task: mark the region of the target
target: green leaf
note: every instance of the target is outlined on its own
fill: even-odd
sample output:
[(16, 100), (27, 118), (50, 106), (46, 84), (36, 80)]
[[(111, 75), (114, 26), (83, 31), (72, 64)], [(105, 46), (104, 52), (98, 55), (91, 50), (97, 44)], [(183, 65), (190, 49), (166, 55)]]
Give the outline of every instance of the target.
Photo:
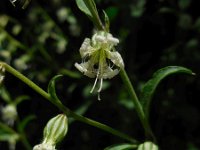
[(17, 97), (12, 103), (16, 106), (25, 100), (27, 100), (31, 97), (24, 95), (20, 95), (22, 96)]
[(0, 123), (0, 133), (4, 132), (10, 134), (16, 134), (16, 132), (11, 128), (7, 125), (1, 122)]
[(105, 29), (108, 33), (110, 29), (110, 23), (109, 18), (106, 12), (104, 11), (103, 10), (104, 15)]
[[(91, 101), (87, 101), (77, 109), (74, 111), (76, 114), (80, 115), (84, 115), (92, 103)], [(75, 120), (74, 118), (69, 118), (69, 124), (73, 123)]]
[(16, 141), (18, 140), (20, 136), (17, 134), (5, 133), (1, 133), (0, 131), (0, 141), (6, 142), (5, 141), (9, 142)]
[(19, 138), (19, 136), (16, 131), (15, 132), (12, 128), (5, 124), (0, 122), (0, 141), (5, 141), (18, 140)]
[(89, 17), (89, 18), (99, 30), (103, 30), (104, 28), (100, 19), (99, 16), (94, 0), (76, 0), (76, 3), (79, 9)]
[(36, 117), (35, 115), (30, 115), (26, 117), (18, 124), (18, 130), (21, 132), (23, 132), (28, 123), (33, 120), (37, 118)]
[(50, 95), (52, 99), (53, 100), (59, 102), (57, 101), (61, 102), (60, 101), (56, 94), (55, 85), (56, 80), (57, 80), (64, 75), (57, 75), (53, 77), (50, 81), (48, 85), (48, 92)]
[(5, 133), (1, 133), (0, 136), (0, 141), (9, 141), (9, 140), (12, 135), (12, 134)]
[(189, 69), (183, 67), (177, 66), (170, 66), (163, 68), (154, 73), (153, 78), (148, 81), (144, 86), (142, 90), (140, 99), (142, 103), (144, 110), (145, 113), (148, 119), (149, 111), (153, 95), (157, 87), (162, 80), (166, 77), (173, 74), (180, 73), (184, 73), (192, 75), (194, 75), (194, 73)]
[(90, 18), (93, 18), (93, 15), (92, 14), (85, 3), (84, 0), (76, 0), (76, 3), (79, 9), (84, 13)]
[(11, 97), (9, 93), (4, 86), (2, 87), (1, 87), (0, 91), (0, 95), (5, 102), (7, 103), (11, 103), (12, 102)]
[(69, 70), (65, 69), (63, 69), (59, 72), (62, 74), (67, 76), (71, 78), (78, 79), (80, 79), (81, 78), (81, 74), (80, 73)]
[(126, 143), (121, 143), (123, 144), (118, 144), (112, 145), (104, 149), (105, 150), (133, 150), (137, 148), (137, 145), (130, 144)]

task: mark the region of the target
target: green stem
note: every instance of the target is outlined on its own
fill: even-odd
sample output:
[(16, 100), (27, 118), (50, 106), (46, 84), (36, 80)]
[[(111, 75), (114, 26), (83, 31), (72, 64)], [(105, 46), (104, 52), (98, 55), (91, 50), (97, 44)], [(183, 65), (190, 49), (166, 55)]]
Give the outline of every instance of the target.
[[(13, 43), (15, 45), (25, 51), (31, 55), (32, 55), (32, 51), (27, 51), (27, 49), (30, 49), (28, 47), (21, 42), (19, 41), (10, 34), (1, 26), (0, 27), (0, 32), (2, 32), (6, 35), (7, 39)], [(46, 52), (46, 50), (42, 47), (40, 48), (39, 49), (41, 53), (44, 57), (45, 58), (48, 60), (51, 60), (51, 56)]]
[(57, 23), (56, 23), (54, 19), (52, 19), (52, 18), (48, 13), (48, 12), (44, 10), (44, 8), (40, 5), (38, 3), (38, 8), (41, 12), (42, 15), (43, 13), (44, 18), (51, 22), (52, 23), (59, 34), (59, 35), (63, 36), (61, 37), (64, 38), (67, 42), (68, 40), (68, 38), (62, 33), (64, 33)]
[(24, 146), (26, 149), (27, 150), (32, 150), (32, 147), (28, 141), (24, 133), (21, 133), (21, 141)]
[(26, 77), (22, 74), (7, 64), (2, 62), (0, 62), (0, 65), (6, 69), (6, 71), (10, 73), (19, 79), (30, 87), (46, 99), (50, 101), (53, 104), (58, 107), (61, 111), (67, 115), (67, 116), (72, 117), (77, 120), (95, 127), (100, 129), (117, 136), (128, 141), (135, 143), (137, 142), (136, 140), (132, 139), (133, 138), (121, 132), (110, 127), (106, 125), (93, 120), (80, 115), (78, 115), (73, 112), (68, 108), (64, 106), (61, 102), (53, 99), (52, 98), (49, 94), (42, 89), (33, 82)]
[(0, 26), (0, 32), (3, 32), (5, 35), (6, 33), (6, 35), (8, 39), (9, 40), (13, 42), (13, 44), (26, 51), (27, 49), (27, 47), (19, 41), (14, 38), (13, 37), (13, 36), (8, 33), (4, 28)]
[(94, 24), (97, 28), (99, 30), (104, 30), (104, 27), (101, 21), (97, 11), (96, 6), (93, 0), (83, 0), (87, 6), (93, 16), (92, 20)]
[(0, 129), (2, 129), (7, 132), (14, 134), (16, 134), (18, 133), (11, 128), (3, 123), (0, 122)]
[(136, 111), (138, 114), (140, 120), (145, 131), (145, 134), (147, 138), (148, 138), (152, 137), (151, 138), (155, 139), (150, 127), (149, 123), (144, 113), (144, 111), (140, 102), (139, 101), (139, 100), (132, 85), (130, 80), (125, 70), (123, 68), (120, 72), (121, 77), (123, 81), (123, 82), (127, 89), (135, 106)]

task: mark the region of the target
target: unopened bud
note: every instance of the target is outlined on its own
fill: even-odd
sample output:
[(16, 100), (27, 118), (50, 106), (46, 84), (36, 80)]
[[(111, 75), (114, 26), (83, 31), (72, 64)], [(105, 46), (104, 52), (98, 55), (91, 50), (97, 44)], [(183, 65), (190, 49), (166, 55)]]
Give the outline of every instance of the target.
[(137, 150), (159, 150), (158, 146), (155, 144), (149, 141), (145, 142), (139, 145)]
[(34, 150), (56, 150), (55, 148), (56, 144), (62, 140), (65, 136), (67, 134), (68, 128), (68, 121), (67, 116), (63, 114), (60, 114), (55, 117), (49, 120), (47, 124), (44, 129), (43, 134), (43, 142), (41, 144), (37, 145), (32, 149)]

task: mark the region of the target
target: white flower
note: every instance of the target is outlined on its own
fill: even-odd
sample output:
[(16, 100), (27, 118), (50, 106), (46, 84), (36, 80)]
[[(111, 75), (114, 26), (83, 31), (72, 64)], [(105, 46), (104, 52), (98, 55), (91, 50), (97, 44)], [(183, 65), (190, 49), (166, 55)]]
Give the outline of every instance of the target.
[(2, 117), (3, 121), (7, 123), (7, 124), (11, 126), (15, 123), (14, 122), (17, 118), (18, 113), (17, 112), (16, 106), (12, 104), (10, 104), (6, 105), (6, 106), (1, 108)]
[(85, 75), (91, 78), (96, 78), (95, 82), (92, 89), (91, 88), (91, 93), (92, 93), (95, 87), (98, 80), (100, 81), (100, 85), (98, 91), (98, 98), (100, 101), (100, 96), (99, 96), (102, 89), (103, 81), (103, 79), (110, 79), (114, 77), (114, 76), (118, 74), (121, 68), (124, 68), (124, 64), (123, 60), (121, 56), (114, 48), (119, 42), (119, 40), (118, 39), (113, 37), (110, 33), (104, 31), (100, 31), (93, 35), (91, 39), (87, 38), (86, 38), (81, 46), (80, 50), (80, 54), (83, 61), (81, 64), (75, 63), (75, 67), (81, 72)]
[(155, 144), (149, 141), (147, 141), (139, 145), (137, 150), (159, 150), (158, 146)]

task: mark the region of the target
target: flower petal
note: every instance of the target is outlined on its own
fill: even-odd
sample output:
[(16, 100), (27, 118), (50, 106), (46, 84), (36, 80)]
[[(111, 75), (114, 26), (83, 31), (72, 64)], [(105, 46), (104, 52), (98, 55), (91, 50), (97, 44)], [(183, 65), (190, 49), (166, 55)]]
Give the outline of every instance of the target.
[(80, 64), (76, 63), (75, 62), (75, 66), (80, 72), (85, 73), (83, 74), (91, 78), (95, 78), (96, 77), (96, 73), (92, 66), (91, 67), (90, 62), (85, 62)]
[(85, 39), (80, 48), (80, 52), (81, 58), (83, 58), (90, 55), (91, 50), (93, 49), (90, 44), (90, 39), (89, 38), (85, 38)]
[(103, 75), (103, 79), (110, 79), (117, 75), (119, 72), (119, 70), (118, 69), (114, 69), (114, 70), (109, 67), (108, 67), (106, 71), (105, 69), (105, 73)]
[(107, 51), (107, 58), (111, 60), (115, 65), (121, 68), (124, 68), (124, 63), (122, 58), (120, 54), (121, 53), (116, 52), (118, 51), (110, 52), (112, 51)]

